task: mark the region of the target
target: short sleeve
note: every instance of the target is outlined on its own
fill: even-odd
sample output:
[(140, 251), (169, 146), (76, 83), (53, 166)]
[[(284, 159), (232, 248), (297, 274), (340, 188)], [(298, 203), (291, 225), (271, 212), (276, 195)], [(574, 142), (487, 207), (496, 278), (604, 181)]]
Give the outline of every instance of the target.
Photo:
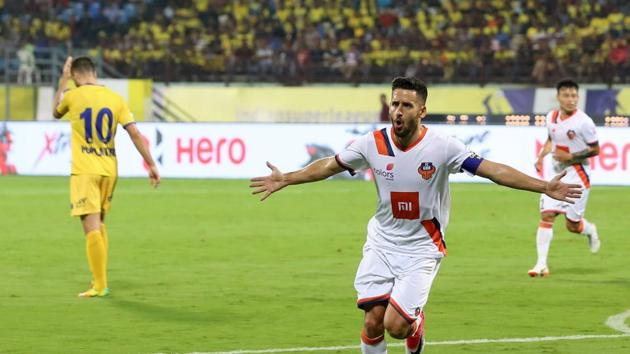
[(369, 166), (367, 159), (367, 150), (369, 135), (364, 135), (357, 139), (335, 156), (337, 163), (342, 167), (348, 170), (351, 174), (355, 175), (355, 170), (360, 170), (368, 168)]
[(135, 122), (133, 115), (127, 103), (122, 99), (121, 100), (121, 108), (119, 114), (119, 123), (124, 126), (126, 126), (130, 124)]
[(473, 152), (469, 151), (466, 147), (461, 141), (454, 137), (447, 137), (446, 151), (447, 165), (449, 173), (456, 173), (463, 172), (463, 165), (466, 160), (470, 157), (474, 157), (476, 156)]
[(598, 142), (598, 138), (595, 125), (592, 119), (588, 119), (582, 126), (581, 133), (584, 140), (587, 144), (592, 144)]

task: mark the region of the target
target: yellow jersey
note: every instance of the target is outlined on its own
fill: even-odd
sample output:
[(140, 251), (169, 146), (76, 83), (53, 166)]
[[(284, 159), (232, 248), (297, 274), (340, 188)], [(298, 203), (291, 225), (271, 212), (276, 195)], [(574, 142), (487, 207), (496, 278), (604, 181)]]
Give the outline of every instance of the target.
[(122, 97), (105, 86), (97, 85), (83, 85), (66, 92), (56, 111), (58, 117), (66, 114), (71, 122), (72, 134), (71, 146), (72, 150), (72, 175), (91, 174), (106, 176), (117, 176), (117, 164), (115, 144), (115, 136), (118, 124), (126, 126), (135, 122), (127, 104)]

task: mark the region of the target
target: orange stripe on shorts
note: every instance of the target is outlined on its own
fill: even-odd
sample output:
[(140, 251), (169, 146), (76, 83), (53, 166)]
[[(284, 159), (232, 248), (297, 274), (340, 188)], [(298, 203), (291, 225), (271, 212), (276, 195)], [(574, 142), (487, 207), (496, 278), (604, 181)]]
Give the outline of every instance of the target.
[(583, 166), (580, 164), (575, 164), (574, 166), (579, 176), (583, 183), (585, 188), (590, 188), (590, 181), (588, 176), (585, 171)]

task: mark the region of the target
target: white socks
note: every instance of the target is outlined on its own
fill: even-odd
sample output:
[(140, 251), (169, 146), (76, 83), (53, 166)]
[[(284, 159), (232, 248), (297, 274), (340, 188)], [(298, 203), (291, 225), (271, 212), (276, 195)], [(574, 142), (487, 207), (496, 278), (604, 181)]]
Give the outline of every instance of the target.
[(595, 229), (593, 224), (589, 222), (585, 219), (582, 219), (582, 229), (580, 233), (583, 235), (591, 235), (594, 233)]
[(537, 249), (538, 259), (536, 265), (539, 266), (547, 266), (547, 261), (548, 253), (553, 236), (553, 228), (552, 230), (553, 223), (541, 221), (538, 228), (536, 241), (537, 245)]
[(387, 348), (385, 340), (382, 340), (382, 341), (375, 345), (371, 345), (367, 344), (362, 341), (361, 342), (361, 350), (362, 354), (387, 354)]
[(387, 347), (384, 335), (374, 338), (368, 338), (364, 331), (362, 331), (361, 336), (361, 352), (364, 354), (387, 354)]
[[(536, 237), (538, 259), (537, 260), (536, 266), (546, 266), (548, 254), (551, 242), (553, 238), (553, 223), (551, 222), (540, 221), (539, 227), (537, 231), (537, 239)], [(584, 218), (581, 221), (581, 227), (580, 234), (592, 237), (597, 241), (597, 236), (595, 226)], [(593, 250), (592, 246), (592, 252), (597, 252), (597, 250)]]

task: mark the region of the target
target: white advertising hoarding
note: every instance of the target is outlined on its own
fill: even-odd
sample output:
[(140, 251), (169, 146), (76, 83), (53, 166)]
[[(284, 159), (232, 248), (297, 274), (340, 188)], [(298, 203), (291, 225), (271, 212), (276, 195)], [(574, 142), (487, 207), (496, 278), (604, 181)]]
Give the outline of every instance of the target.
[[(284, 171), (296, 170), (318, 158), (332, 155), (341, 150), (357, 137), (386, 126), (365, 124), (298, 124), (138, 123), (139, 128), (146, 139), (163, 177), (206, 178), (247, 178), (268, 173), (264, 161), (270, 161)], [(70, 175), (70, 127), (68, 122), (9, 122), (0, 126), (0, 131), (8, 131), (9, 138), (2, 140), (1, 152), (5, 155), (3, 163), (22, 175)], [(456, 136), (479, 155), (494, 161), (505, 163), (533, 176), (538, 176), (533, 167), (536, 156), (546, 139), (546, 129), (541, 127), (429, 125), (429, 129), (434, 129), (442, 134)], [(601, 152), (599, 156), (591, 159), (591, 182), (596, 185), (630, 185), (630, 128), (599, 128), (598, 129)], [(141, 158), (124, 130), (120, 127), (116, 139), (116, 152), (119, 159), (119, 176), (146, 176)], [(451, 181), (466, 182), (483, 182), (482, 178), (461, 174), (451, 176)], [(547, 166), (542, 177), (549, 178), (552, 174)], [(369, 180), (370, 172), (358, 176)]]

